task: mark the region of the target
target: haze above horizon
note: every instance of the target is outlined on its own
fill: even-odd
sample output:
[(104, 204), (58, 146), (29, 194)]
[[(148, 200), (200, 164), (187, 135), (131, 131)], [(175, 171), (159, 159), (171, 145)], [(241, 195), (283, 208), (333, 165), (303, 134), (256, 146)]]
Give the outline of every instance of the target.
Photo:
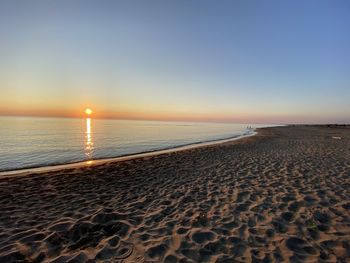
[(180, 1), (33, 1), (0, 1), (0, 115), (56, 116), (67, 117), (83, 116), (85, 108), (92, 107), (94, 118), (105, 118), (196, 121), (220, 121), (248, 123), (350, 123), (350, 2), (345, 1)]

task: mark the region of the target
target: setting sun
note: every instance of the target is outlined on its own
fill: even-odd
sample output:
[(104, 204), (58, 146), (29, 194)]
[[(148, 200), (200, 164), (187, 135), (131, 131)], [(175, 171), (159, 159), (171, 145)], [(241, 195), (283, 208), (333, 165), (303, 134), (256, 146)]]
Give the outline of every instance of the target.
[(0, 209), (0, 262), (52, 262), (56, 261), (139, 262), (250, 262), (261, 261), (350, 262), (350, 14), (350, 0), (236, 1), (98, 1), (30, 1), (0, 0)]
[(91, 115), (93, 111), (89, 108), (87, 108), (86, 107), (85, 112), (87, 115)]

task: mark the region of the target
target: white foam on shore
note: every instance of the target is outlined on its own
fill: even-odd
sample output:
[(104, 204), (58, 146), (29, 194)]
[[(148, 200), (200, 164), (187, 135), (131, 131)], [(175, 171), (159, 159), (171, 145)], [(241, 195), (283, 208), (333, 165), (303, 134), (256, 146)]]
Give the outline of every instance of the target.
[(70, 169), (95, 166), (108, 163), (124, 161), (146, 157), (150, 157), (164, 154), (182, 151), (197, 148), (225, 143), (249, 137), (254, 136), (258, 133), (254, 130), (248, 134), (246, 133), (240, 136), (232, 137), (232, 138), (216, 140), (190, 144), (181, 146), (174, 147), (166, 149), (153, 151), (134, 154), (123, 156), (111, 158), (91, 160), (87, 161), (65, 164), (56, 165), (33, 168), (20, 169), (16, 170), (0, 172), (0, 178), (4, 178), (17, 176), (21, 176), (38, 173), (42, 173), (62, 170), (65, 169)]

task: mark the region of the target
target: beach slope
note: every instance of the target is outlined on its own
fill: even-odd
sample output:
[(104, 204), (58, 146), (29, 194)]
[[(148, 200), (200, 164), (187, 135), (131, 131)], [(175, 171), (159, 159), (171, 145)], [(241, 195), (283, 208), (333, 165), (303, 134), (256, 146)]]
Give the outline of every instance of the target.
[(286, 126), (260, 129), (257, 136), (226, 143), (131, 160), (86, 167), (19, 176), (0, 178), (0, 262), (206, 262), (270, 262), (275, 261), (350, 262), (350, 128), (346, 126)]

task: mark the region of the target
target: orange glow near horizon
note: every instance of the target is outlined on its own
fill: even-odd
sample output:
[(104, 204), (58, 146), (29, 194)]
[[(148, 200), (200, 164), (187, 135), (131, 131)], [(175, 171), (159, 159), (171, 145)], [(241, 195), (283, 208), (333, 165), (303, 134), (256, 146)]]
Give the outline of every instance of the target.
[[(150, 109), (137, 108), (133, 109), (121, 107), (117, 109), (107, 109), (100, 105), (93, 105), (99, 111), (94, 111), (90, 108), (86, 108), (82, 105), (73, 108), (57, 107), (48, 108), (40, 107), (19, 107), (15, 108), (5, 107), (0, 105), (0, 116), (19, 116), (42, 117), (75, 118), (91, 118), (92, 115), (94, 119), (112, 119), (135, 120), (170, 121), (208, 122), (250, 123), (281, 124), (290, 123), (342, 123), (342, 120), (337, 120), (326, 122), (325, 118), (331, 119), (331, 113), (320, 116), (315, 113), (311, 113), (305, 116), (301, 113), (287, 114), (288, 113), (273, 112), (272, 110), (258, 113), (253, 110), (238, 110), (228, 112), (212, 111), (208, 110), (196, 111), (193, 109), (184, 111), (169, 109), (162, 109), (158, 108)], [(90, 116), (85, 110), (91, 109)]]

